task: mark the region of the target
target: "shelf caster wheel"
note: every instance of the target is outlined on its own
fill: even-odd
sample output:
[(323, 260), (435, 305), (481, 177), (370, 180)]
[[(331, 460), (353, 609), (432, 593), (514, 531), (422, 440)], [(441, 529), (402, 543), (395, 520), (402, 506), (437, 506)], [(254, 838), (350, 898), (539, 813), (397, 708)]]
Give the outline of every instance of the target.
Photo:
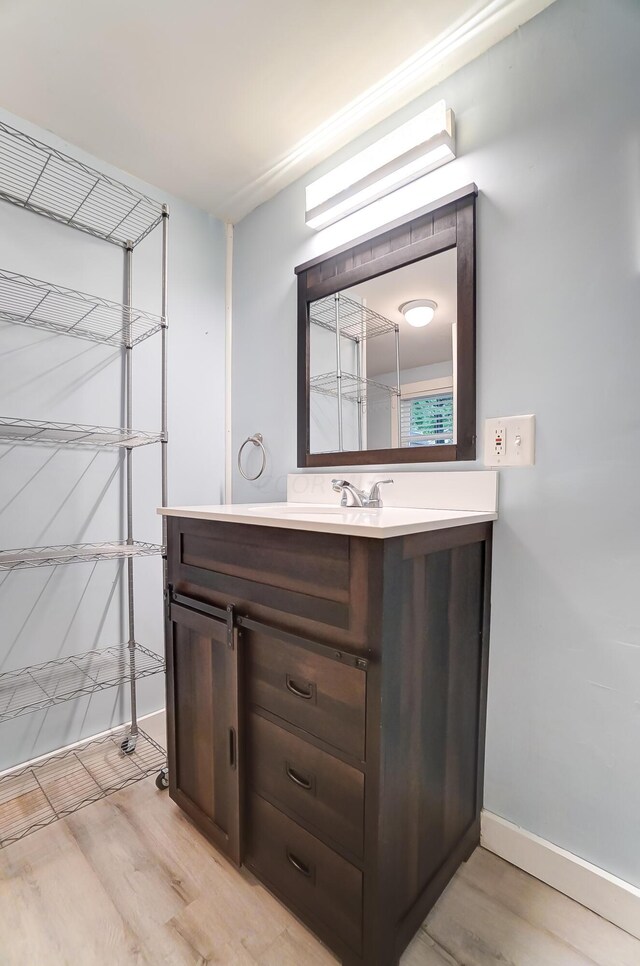
[(155, 781), (156, 787), (161, 790), (166, 790), (169, 786), (168, 768), (163, 767), (158, 774)]
[(126, 754), (131, 754), (135, 751), (137, 740), (137, 736), (132, 735), (128, 735), (121, 743), (121, 750)]

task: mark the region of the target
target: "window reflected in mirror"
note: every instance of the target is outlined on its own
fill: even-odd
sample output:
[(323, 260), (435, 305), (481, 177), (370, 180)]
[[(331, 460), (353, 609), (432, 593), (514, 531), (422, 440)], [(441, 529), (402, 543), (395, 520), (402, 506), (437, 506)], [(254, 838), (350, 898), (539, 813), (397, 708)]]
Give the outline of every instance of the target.
[(434, 447), (455, 444), (457, 308), (457, 251), (452, 248), (309, 303), (310, 369), (310, 452), (318, 454), (344, 451)]

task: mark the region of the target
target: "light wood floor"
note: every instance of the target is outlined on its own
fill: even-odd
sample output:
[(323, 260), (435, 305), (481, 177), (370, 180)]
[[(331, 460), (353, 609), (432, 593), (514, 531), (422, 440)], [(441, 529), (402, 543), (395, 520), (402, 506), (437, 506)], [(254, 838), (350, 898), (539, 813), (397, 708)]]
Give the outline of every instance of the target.
[[(0, 851), (0, 966), (98, 966), (223, 964), (234, 966), (335, 966), (336, 959), (245, 870), (238, 872), (215, 852), (151, 778), (132, 786)], [(594, 966), (640, 966), (640, 942), (598, 916), (480, 848), (455, 877), (402, 958), (402, 966), (494, 966)]]

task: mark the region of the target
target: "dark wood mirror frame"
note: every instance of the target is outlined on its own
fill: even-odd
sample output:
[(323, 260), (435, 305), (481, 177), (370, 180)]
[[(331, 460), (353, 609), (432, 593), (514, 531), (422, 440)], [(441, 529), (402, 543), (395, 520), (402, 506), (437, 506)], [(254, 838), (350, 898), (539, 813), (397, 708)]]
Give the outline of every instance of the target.
[[(363, 237), (295, 268), (298, 286), (298, 467), (305, 467), (457, 461), (476, 459), (476, 282), (475, 205), (478, 187), (470, 185), (420, 209), (409, 220)], [(357, 284), (454, 247), (457, 251), (457, 336), (456, 443), (452, 445), (346, 451), (314, 454), (310, 452), (310, 336), (309, 303)]]

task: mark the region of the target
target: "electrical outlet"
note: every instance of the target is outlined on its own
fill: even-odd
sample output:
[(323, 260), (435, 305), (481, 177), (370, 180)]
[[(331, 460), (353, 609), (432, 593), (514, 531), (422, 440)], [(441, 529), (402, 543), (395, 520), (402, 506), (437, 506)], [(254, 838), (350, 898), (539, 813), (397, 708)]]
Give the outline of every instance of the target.
[(491, 434), (492, 448), (492, 453), (494, 457), (504, 457), (506, 450), (506, 435), (505, 428), (499, 421), (493, 429)]
[(529, 466), (535, 463), (535, 415), (524, 415), (520, 416), (504, 417), (485, 420), (484, 463), (488, 466)]

